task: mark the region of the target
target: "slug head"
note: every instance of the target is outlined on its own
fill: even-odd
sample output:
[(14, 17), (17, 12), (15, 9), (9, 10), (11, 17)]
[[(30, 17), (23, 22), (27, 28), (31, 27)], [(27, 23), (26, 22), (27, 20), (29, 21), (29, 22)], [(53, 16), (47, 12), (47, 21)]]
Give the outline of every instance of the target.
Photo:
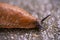
[(40, 25), (39, 21), (37, 21), (35, 22), (36, 28), (40, 29), (40, 30), (44, 31), (45, 29), (42, 25), (44, 20), (48, 18), (50, 15), (47, 16), (41, 20), (41, 24)]

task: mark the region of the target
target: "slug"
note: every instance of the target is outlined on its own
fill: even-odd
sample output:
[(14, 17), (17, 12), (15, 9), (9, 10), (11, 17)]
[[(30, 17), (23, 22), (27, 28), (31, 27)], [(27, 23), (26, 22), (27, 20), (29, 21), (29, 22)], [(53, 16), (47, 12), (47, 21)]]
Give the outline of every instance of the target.
[(0, 28), (24, 28), (28, 29), (31, 28), (35, 28), (39, 26), (40, 28), (41, 26), (37, 20), (38, 20), (38, 19), (34, 17), (26, 11), (23, 9), (19, 7), (15, 6), (5, 3), (0, 3)]

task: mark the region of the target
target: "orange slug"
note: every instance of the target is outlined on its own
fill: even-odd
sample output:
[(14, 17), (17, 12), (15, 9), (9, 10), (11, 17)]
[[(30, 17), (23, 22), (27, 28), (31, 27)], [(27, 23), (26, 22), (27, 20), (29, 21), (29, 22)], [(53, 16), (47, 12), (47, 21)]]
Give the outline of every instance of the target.
[(42, 26), (38, 23), (37, 19), (38, 21), (38, 19), (34, 17), (23, 9), (16, 6), (11, 5), (6, 3), (0, 3), (0, 28), (34, 28), (40, 26), (40, 27)]

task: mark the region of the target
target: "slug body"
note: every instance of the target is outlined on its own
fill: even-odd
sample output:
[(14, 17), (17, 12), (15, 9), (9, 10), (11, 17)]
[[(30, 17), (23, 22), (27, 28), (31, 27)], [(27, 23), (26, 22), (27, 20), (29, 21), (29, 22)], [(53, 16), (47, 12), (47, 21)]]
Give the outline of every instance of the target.
[(4, 3), (0, 3), (0, 28), (35, 28), (36, 26), (37, 18), (34, 17), (30, 14), (24, 10), (16, 6), (11, 5)]

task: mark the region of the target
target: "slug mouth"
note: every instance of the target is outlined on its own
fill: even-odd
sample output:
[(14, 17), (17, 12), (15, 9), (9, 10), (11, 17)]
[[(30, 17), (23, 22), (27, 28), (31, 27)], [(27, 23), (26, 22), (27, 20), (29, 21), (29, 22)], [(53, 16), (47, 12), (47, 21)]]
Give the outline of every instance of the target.
[(36, 28), (38, 28), (40, 30), (44, 30), (44, 28), (37, 20), (36, 24)]

